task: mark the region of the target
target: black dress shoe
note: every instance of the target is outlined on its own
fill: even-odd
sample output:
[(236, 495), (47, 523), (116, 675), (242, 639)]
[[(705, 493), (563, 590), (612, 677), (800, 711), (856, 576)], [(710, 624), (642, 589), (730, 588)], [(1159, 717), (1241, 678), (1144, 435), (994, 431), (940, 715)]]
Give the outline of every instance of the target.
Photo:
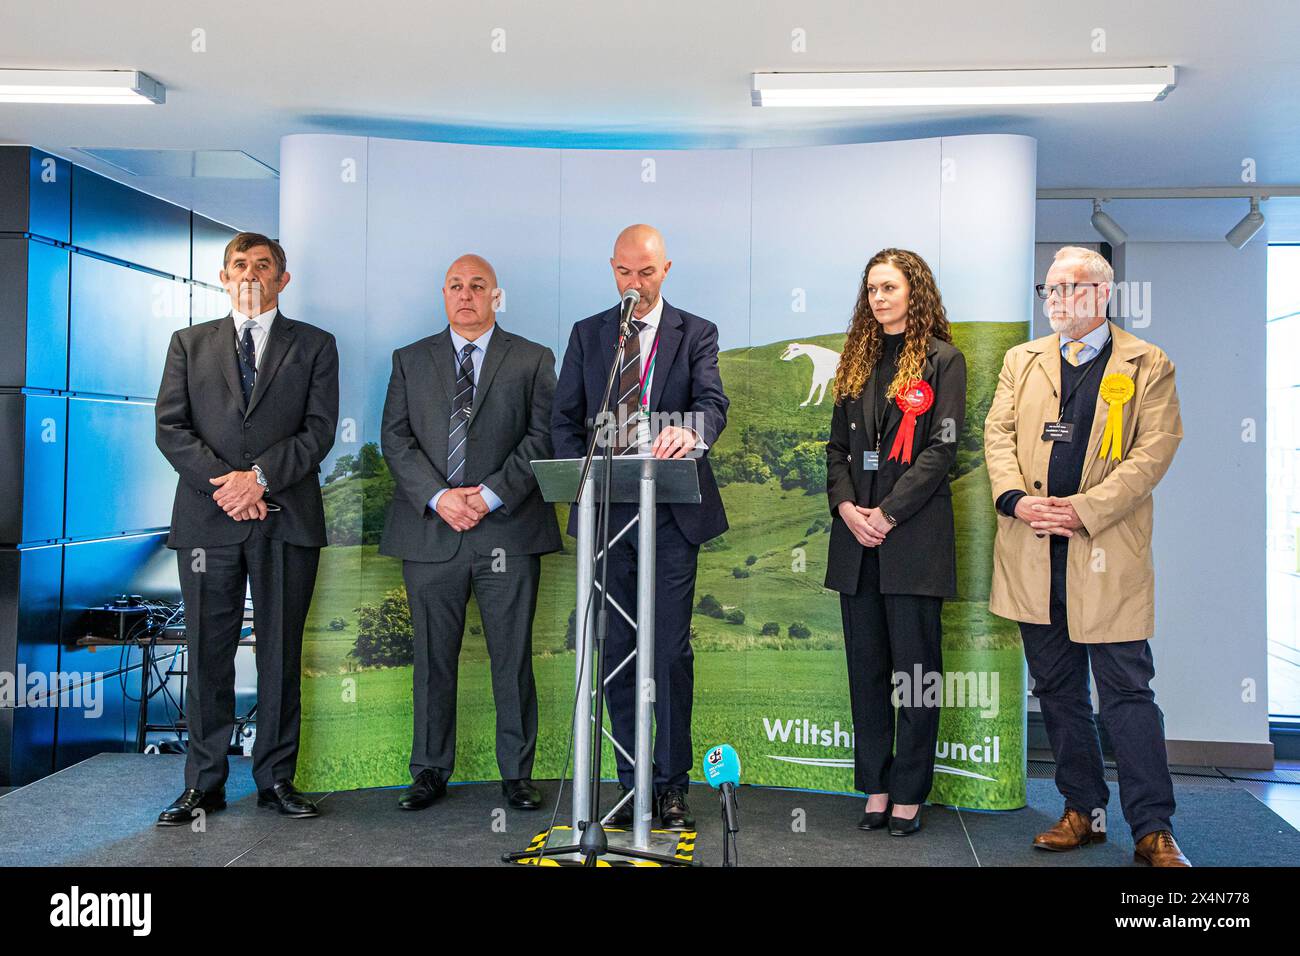
[[(603, 824), (607, 827), (629, 828), (633, 825), (634, 809), (634, 797), (626, 800), (618, 810)], [(615, 804), (630, 792), (620, 784), (617, 789), (617, 797)]]
[(875, 830), (883, 828), (888, 824), (892, 808), (892, 803), (887, 805), (885, 811), (864, 811), (857, 825), (858, 828), (865, 831)]
[(907, 836), (917, 832), (921, 829), (921, 810), (919, 806), (916, 813), (911, 819), (900, 818), (891, 814), (889, 818), (889, 833), (894, 836)]
[(426, 769), (421, 771), (399, 800), (399, 808), (406, 810), (423, 810), (446, 794), (446, 782), (436, 770)]
[(539, 789), (533, 785), (529, 777), (520, 779), (508, 780), (502, 780), (502, 790), (507, 799), (508, 804), (511, 808), (525, 810), (536, 810), (541, 807), (542, 795)]
[(294, 818), (305, 818), (319, 816), (319, 811), (316, 805), (295, 788), (290, 780), (279, 780), (272, 787), (258, 791), (257, 807), (276, 809), (282, 814)]
[(664, 791), (659, 797), (659, 814), (661, 825), (664, 829), (682, 831), (695, 829), (695, 822), (687, 804), (684, 790), (676, 788), (671, 788)]
[(205, 813), (224, 809), (226, 805), (224, 788), (209, 792), (199, 789), (189, 788), (160, 814), (157, 821), (157, 826), (177, 826), (192, 822), (200, 809)]

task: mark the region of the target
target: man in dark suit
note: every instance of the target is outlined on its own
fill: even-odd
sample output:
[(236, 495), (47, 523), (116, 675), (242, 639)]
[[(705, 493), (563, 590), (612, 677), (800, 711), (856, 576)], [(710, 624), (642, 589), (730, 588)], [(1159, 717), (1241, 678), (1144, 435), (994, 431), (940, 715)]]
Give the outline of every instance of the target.
[(402, 559), (414, 635), (414, 736), (410, 766), (413, 782), (398, 803), (403, 809), (422, 810), (443, 795), (454, 766), (457, 671), (469, 595), (473, 590), (483, 621), (496, 708), (496, 756), (507, 803), (516, 809), (538, 809), (543, 797), (530, 780), (537, 735), (537, 703), (531, 655), (541, 556), (562, 546), (553, 506), (542, 499), (529, 461), (551, 457), (549, 423), (555, 386), (554, 355), (549, 349), (495, 325), (496, 272), (478, 255), (464, 255), (450, 266), (442, 289), (450, 328), (395, 351), (382, 422), (382, 451), (396, 485), (379, 552)]
[[(614, 397), (614, 418), (631, 426), (621, 430), (611, 453), (651, 453), (662, 459), (698, 454), (701, 503), (657, 505), (654, 646), (655, 713), (654, 778), (657, 812), (664, 828), (689, 829), (695, 825), (685, 798), (694, 759), (690, 730), (693, 695), (693, 655), (689, 639), (699, 545), (723, 533), (729, 527), (707, 453), (725, 427), (728, 405), (718, 369), (718, 334), (715, 324), (669, 305), (659, 293), (670, 268), (661, 234), (650, 225), (630, 225), (619, 235), (610, 261), (620, 296), (630, 288), (641, 294)], [(617, 347), (620, 310), (618, 306), (574, 324), (557, 386), (551, 426), (556, 458), (582, 458), (587, 452), (594, 421), (606, 410), (599, 407)], [(609, 597), (630, 614), (636, 613), (637, 535), (624, 535), (610, 550), (608, 574)], [(615, 736), (630, 751), (635, 731), (634, 667), (623, 667), (607, 684), (608, 707)], [(619, 614), (612, 613), (605, 647), (611, 669), (635, 649), (635, 632)], [(613, 505), (609, 525), (615, 533), (637, 513), (633, 505)], [(620, 799), (632, 785), (632, 766), (617, 750)], [(632, 803), (628, 799), (610, 821), (616, 827), (632, 824)], [(571, 510), (568, 534), (576, 536), (576, 509)], [(666, 418), (683, 422), (656, 427)]]
[(189, 736), (184, 793), (159, 816), (158, 825), (179, 825), (225, 805), (226, 757), (234, 726), (234, 662), (243, 620), (246, 589), (251, 581), (257, 649), (258, 706), (253, 768), (259, 804), (292, 817), (317, 816), (317, 807), (294, 788), (300, 717), (300, 666), (303, 629), (326, 536), (318, 474), (320, 464), (333, 445), (338, 414), (338, 355), (333, 335), (279, 313), (277, 296), (290, 279), (281, 245), (261, 234), (240, 233), (227, 244), (220, 278), (233, 303), (229, 316), (177, 331), (172, 337), (156, 405), (156, 444), (179, 475), (168, 543), (177, 553), (188, 646), (187, 717)]

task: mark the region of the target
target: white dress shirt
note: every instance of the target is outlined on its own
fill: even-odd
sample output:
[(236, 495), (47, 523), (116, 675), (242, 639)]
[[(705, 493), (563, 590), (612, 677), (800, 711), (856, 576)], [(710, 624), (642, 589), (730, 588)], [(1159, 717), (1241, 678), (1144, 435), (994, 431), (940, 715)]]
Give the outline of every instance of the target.
[[(275, 307), (250, 318), (257, 324), (251, 329), (255, 358), (255, 367), (260, 367), (265, 345), (278, 311)], [(250, 317), (236, 310), (232, 310), (232, 317), (234, 325), (236, 346), (237, 350), (240, 348), (244, 327)]]

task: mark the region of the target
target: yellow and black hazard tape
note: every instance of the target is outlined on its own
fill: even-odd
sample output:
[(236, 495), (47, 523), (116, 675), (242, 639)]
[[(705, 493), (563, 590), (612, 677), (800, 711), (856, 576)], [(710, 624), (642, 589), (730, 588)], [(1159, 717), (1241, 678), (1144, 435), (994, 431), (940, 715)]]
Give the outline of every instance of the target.
[[(540, 851), (545, 847), (552, 832), (558, 834), (574, 832), (572, 827), (561, 825), (537, 834), (524, 851), (525, 855), (514, 861), (522, 865), (549, 866), (583, 866), (582, 859), (561, 859), (540, 856)], [(689, 864), (692, 860), (697, 836), (697, 831), (680, 831), (652, 830), (651, 833), (676, 835), (678, 842), (671, 853), (675, 858)], [(597, 859), (597, 867), (660, 867), (665, 864), (653, 861), (617, 858), (617, 848), (610, 847), (614, 858)], [(606, 828), (607, 833), (629, 832), (619, 828)]]

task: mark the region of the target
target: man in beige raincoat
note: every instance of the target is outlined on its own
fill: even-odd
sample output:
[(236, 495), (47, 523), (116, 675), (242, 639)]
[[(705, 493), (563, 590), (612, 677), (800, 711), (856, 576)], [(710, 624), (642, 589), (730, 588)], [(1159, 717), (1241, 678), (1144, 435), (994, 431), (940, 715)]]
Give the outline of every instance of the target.
[(1006, 355), (985, 427), (985, 452), (998, 518), (990, 610), (1020, 624), (1026, 657), (1057, 766), (1056, 783), (1066, 802), (1060, 822), (1034, 839), (1034, 847), (1061, 852), (1104, 840), (1109, 795), (1089, 689), (1089, 667), (1096, 679), (1101, 714), (1115, 752), (1124, 817), (1131, 827), (1137, 860), (1159, 866), (1190, 866), (1173, 838), (1171, 822), (1176, 804), (1168, 768), (1162, 716), (1149, 685), (1155, 669), (1148, 640), (1154, 633), (1154, 576), (1151, 553), (1153, 490), (1169, 466), (1183, 434), (1172, 364), (1164, 352), (1105, 319), (1113, 285), (1113, 269), (1100, 254), (1080, 247), (1061, 248), (1038, 291), (1055, 333), (1013, 348)]

